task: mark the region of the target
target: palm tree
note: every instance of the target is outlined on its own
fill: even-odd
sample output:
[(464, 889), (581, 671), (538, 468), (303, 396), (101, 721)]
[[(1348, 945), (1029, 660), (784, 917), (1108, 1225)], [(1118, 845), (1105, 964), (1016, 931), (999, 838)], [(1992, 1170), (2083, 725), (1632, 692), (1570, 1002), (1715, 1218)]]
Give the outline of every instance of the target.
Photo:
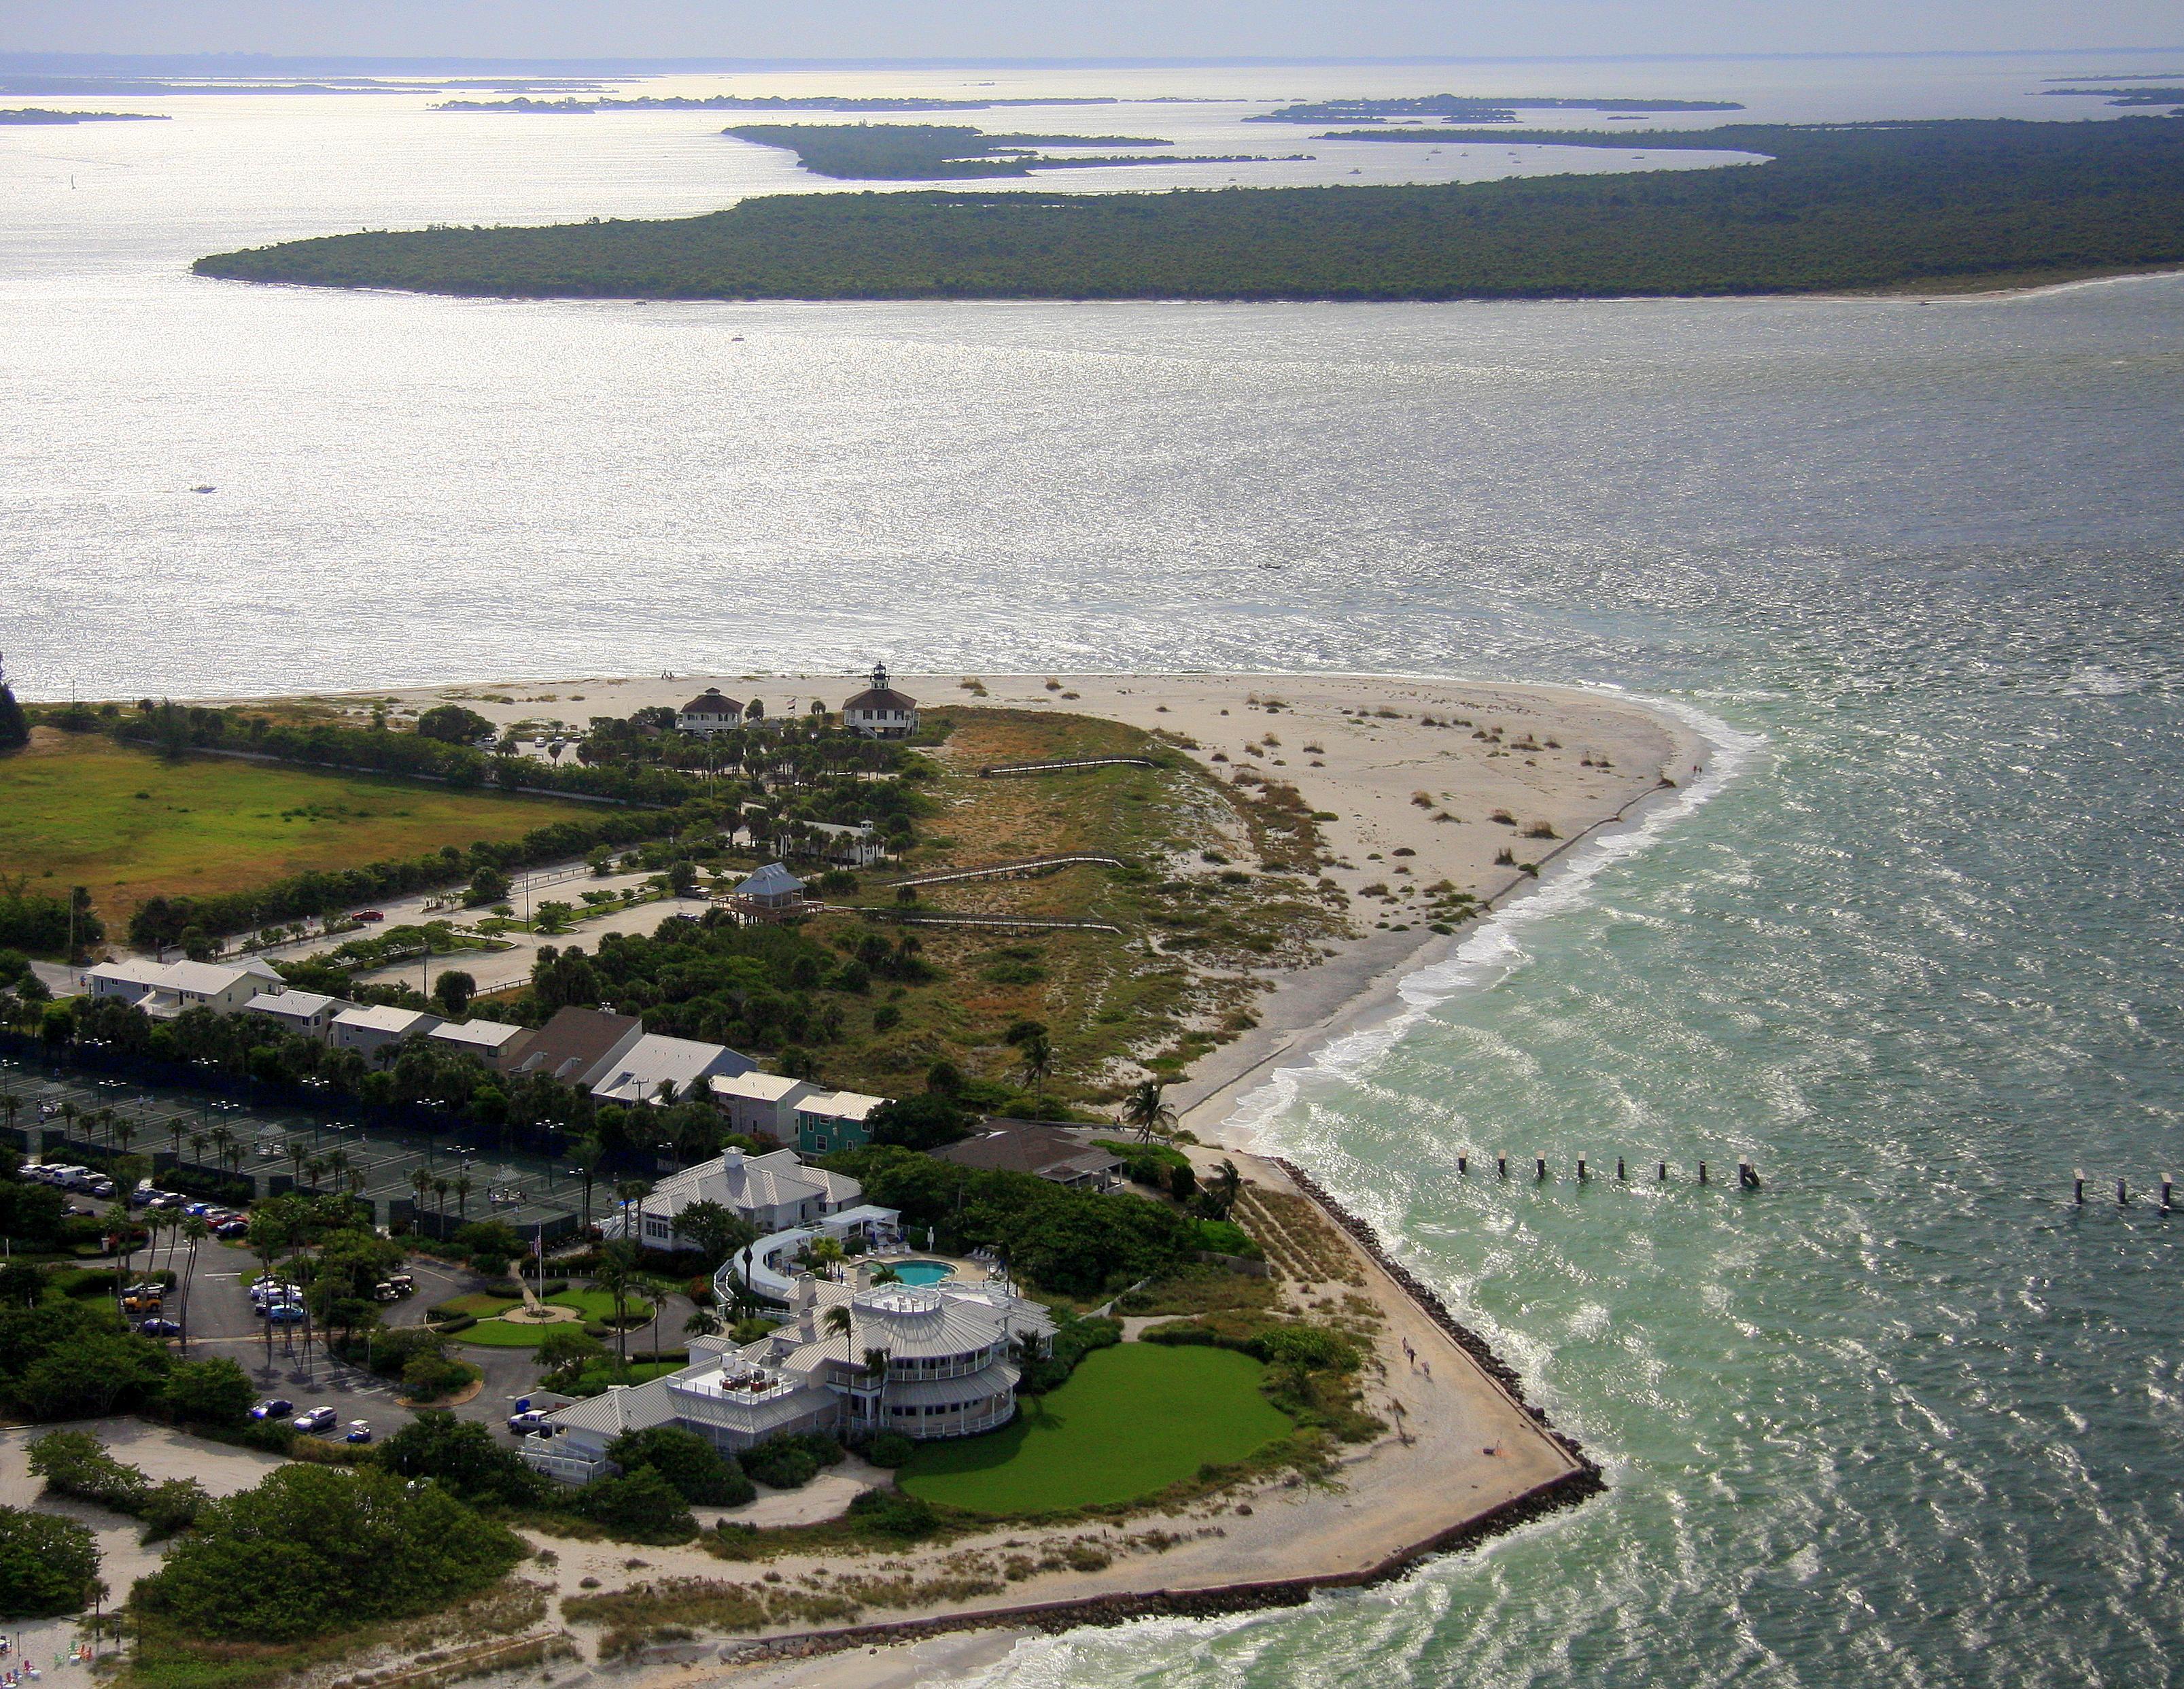
[(434, 1178), (432, 1181), (432, 1187), (435, 1196), (437, 1210), (443, 1222), (445, 1202), (451, 1188), (449, 1181), (443, 1178)]
[(633, 1247), (638, 1245), (638, 1226), (633, 1223), (629, 1205), (638, 1203), (637, 1221), (642, 1221), (642, 1201), (650, 1193), (650, 1181), (632, 1179), (618, 1181), (613, 1186), (613, 1193), (622, 1206), (623, 1236)]
[(190, 1134), (189, 1140), (193, 1159), (201, 1164), (204, 1152), (209, 1143), (209, 1138), (204, 1132), (197, 1132)]
[(287, 1154), (292, 1163), (293, 1184), (303, 1183), (304, 1164), (310, 1154), (309, 1146), (299, 1136), (288, 1140), (285, 1147)]
[(0, 1096), (0, 1110), (4, 1110), (7, 1127), (12, 1132), (21, 1106), (20, 1101), (10, 1089)]
[(203, 1216), (191, 1215), (183, 1218), (181, 1227), (181, 1234), (188, 1244), (182, 1279), (182, 1346), (186, 1351), (188, 1337), (189, 1296), (200, 1243), (211, 1234), (209, 1226)]
[(1242, 1181), (1237, 1168), (1232, 1161), (1224, 1157), (1219, 1164), (1217, 1175), (1211, 1184), (1211, 1190), (1221, 1209), (1223, 1218), (1226, 1218), (1234, 1207), (1240, 1193)]
[(115, 1271), (115, 1293), (118, 1304), (128, 1263), (133, 1257), (135, 1249), (133, 1215), (125, 1201), (117, 1200), (108, 1207), (106, 1218), (116, 1233)]
[(827, 1335), (839, 1335), (844, 1338), (844, 1359), (849, 1357), (854, 1331), (854, 1316), (850, 1307), (844, 1304), (838, 1304), (827, 1309), (821, 1322)]
[(413, 1170), (409, 1181), (415, 1195), (414, 1212), (421, 1214), (425, 1203), (425, 1199), (432, 1183), (432, 1174), (421, 1165)]
[(847, 1258), (840, 1243), (833, 1238), (823, 1235), (814, 1240), (808, 1247), (807, 1258), (814, 1266), (824, 1269), (825, 1276), (833, 1277), (833, 1269)]
[(604, 1153), (604, 1145), (596, 1134), (588, 1134), (578, 1141), (571, 1155), (582, 1179), (582, 1229), (588, 1234), (589, 1230), (589, 1205), (595, 1173)]
[(1164, 1086), (1161, 1081), (1150, 1078), (1141, 1080), (1127, 1096), (1123, 1107), (1123, 1123), (1136, 1129), (1140, 1141), (1148, 1141), (1156, 1132), (1164, 1136), (1174, 1129), (1178, 1120), (1175, 1111), (1164, 1102)]
[(326, 1162), (320, 1158), (313, 1156), (304, 1162), (303, 1171), (314, 1194), (317, 1192), (327, 1170)]
[(473, 1188), (473, 1182), (466, 1173), (460, 1173), (453, 1183), (453, 1189), (458, 1202), (459, 1219), (466, 1218), (466, 1201), (468, 1195)]
[(1022, 1048), (1022, 1072), (1026, 1084), (1043, 1098), (1045, 1084), (1051, 1074), (1054, 1064), (1054, 1053), (1047, 1036), (1042, 1032), (1026, 1040)]
[(685, 1336), (709, 1336), (720, 1335), (724, 1329), (723, 1322), (710, 1308), (695, 1308), (685, 1321), (682, 1328)]
[(627, 1335), (625, 1318), (628, 1298), (640, 1279), (635, 1267), (635, 1247), (626, 1241), (618, 1240), (604, 1246), (593, 1279), (594, 1288), (606, 1291), (612, 1300), (615, 1313), (618, 1365), (627, 1365)]

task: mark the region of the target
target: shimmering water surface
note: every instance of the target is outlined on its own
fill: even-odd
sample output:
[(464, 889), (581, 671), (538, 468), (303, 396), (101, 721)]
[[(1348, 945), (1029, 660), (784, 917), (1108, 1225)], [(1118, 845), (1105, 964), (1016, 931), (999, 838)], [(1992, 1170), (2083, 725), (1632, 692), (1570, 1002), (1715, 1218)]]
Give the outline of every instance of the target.
[[(2184, 586), (2184, 280), (2150, 279), (1997, 300), (1339, 307), (515, 305), (247, 289), (181, 273), (202, 250), (362, 224), (685, 211), (803, 181), (688, 119), (453, 120), (401, 100), (164, 102), (184, 120), (153, 128), (0, 133), (0, 649), (34, 694), (215, 694), (493, 676), (899, 666), (1382, 668), (1618, 683), (1696, 714), (1722, 750), (1712, 779), (1411, 989), (1410, 1024), (1285, 1079), (1251, 1111), (1498, 1342), (1611, 1469), (1609, 1497), (1384, 1591), (1222, 1625), (1149, 1625), (1026, 1645), (986, 1676), (1006, 1685), (2167, 1684), (2179, 1677), (2179, 1227), (2146, 1205), (2068, 1207), (2070, 1169), (2142, 1188), (2179, 1158), (2180, 586)], [(1127, 94), (1483, 91), (1730, 94), (1767, 117), (2022, 111), (2042, 75), (2131, 70), (2114, 61), (1179, 73), (1106, 80)], [(1459, 1181), (1457, 1152), (1758, 1163), (1764, 1191)], [(1233, 118), (1150, 107), (994, 125), (1199, 136)]]

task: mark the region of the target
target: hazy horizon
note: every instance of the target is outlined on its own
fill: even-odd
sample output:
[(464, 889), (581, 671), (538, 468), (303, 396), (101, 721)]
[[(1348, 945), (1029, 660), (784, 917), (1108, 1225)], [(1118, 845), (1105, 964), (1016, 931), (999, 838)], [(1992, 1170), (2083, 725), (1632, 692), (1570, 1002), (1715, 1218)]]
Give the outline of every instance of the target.
[(2184, 34), (2176, 0), (2121, 0), (2097, 10), (2056, 0), (1928, 0), (1917, 5), (1857, 0), (1827, 8), (1751, 8), (1721, 0), (1568, 0), (1542, 5), (1485, 0), (1453, 6), (1410, 0), (1341, 0), (1309, 6), (1296, 0), (1128, 0), (1097, 8), (994, 0), (837, 0), (790, 14), (743, 1), (639, 0), (610, 10), (561, 0), (483, 0), (458, 8), (404, 0), (337, 7), (282, 0), (131, 0), (67, 8), (0, 0), (0, 53), (198, 54), (510, 61), (877, 62), (1356, 60), (2169, 50)]

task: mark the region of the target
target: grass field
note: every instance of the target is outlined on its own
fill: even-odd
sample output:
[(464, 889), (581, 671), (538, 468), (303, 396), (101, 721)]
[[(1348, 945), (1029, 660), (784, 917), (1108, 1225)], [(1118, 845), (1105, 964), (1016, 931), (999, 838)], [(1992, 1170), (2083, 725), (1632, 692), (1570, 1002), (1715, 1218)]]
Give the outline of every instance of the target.
[(68, 735), (42, 729), (30, 750), (0, 759), (0, 863), (43, 890), (84, 884), (112, 928), (151, 895), (231, 892), (299, 872), (421, 855), (443, 845), (510, 839), (556, 820), (593, 815), (588, 806), (485, 792), (453, 792), (387, 778), (337, 775), (204, 755), (174, 764), (97, 735)]
[(1233, 1463), (1289, 1433), (1292, 1423), (1259, 1393), (1260, 1363), (1232, 1351), (1128, 1343), (1089, 1353), (1063, 1387), (1045, 1396), (1024, 1399), (1017, 1419), (998, 1433), (922, 1447), (898, 1475), (901, 1487), (928, 1500), (993, 1514), (1040, 1513), (1134, 1499), (1195, 1474), (1202, 1464)]
[[(974, 867), (1048, 856), (1096, 853), (1134, 865), (1128, 873), (1082, 865), (1033, 879), (976, 881), (933, 889), (920, 905), (923, 912), (1087, 919), (1114, 923), (1122, 934), (1061, 931), (1024, 934), (922, 926), (914, 932), (943, 978), (901, 995), (875, 993), (826, 1053), (827, 1082), (894, 1095), (917, 1087), (934, 1059), (944, 1057), (973, 1077), (1009, 1081), (1018, 1056), (1000, 1037), (1014, 1021), (1035, 1018), (1051, 1028), (1056, 1099), (1098, 1105), (1120, 1094), (1119, 1064), (1141, 1059), (1170, 1077), (1240, 1025), (1177, 1034), (1186, 1019), (1212, 1028), (1253, 995), (1243, 979), (1253, 968), (1305, 965), (1341, 919), (1302, 877), (1242, 873), (1223, 882), (1201, 852), (1241, 850), (1253, 827), (1249, 799), (1178, 755), (1167, 768), (1116, 767), (1044, 779), (981, 780), (982, 765), (1145, 754), (1149, 737), (1141, 730), (1084, 715), (941, 707), (927, 711), (927, 721), (951, 729), (933, 755), (942, 773), (925, 789), (937, 807), (910, 868)], [(874, 875), (842, 903), (894, 906), (886, 879)], [(1190, 865), (1188, 883), (1165, 878), (1175, 863)], [(895, 1024), (883, 1030), (872, 1017), (883, 1003)], [(1193, 960), (1219, 973), (1220, 984), (1193, 972)], [(1159, 934), (1161, 953), (1146, 953), (1146, 934)], [(850, 924), (820, 922), (822, 938)]]
[[(457, 1299), (450, 1305), (478, 1318), (478, 1324), (454, 1335), (454, 1341), (493, 1346), (536, 1347), (548, 1332), (566, 1327), (559, 1325), (510, 1323), (497, 1316), (523, 1304), (519, 1301), (492, 1297), (480, 1294)], [(610, 1318), (614, 1313), (613, 1299), (607, 1292), (587, 1290), (566, 1292), (544, 1299), (549, 1305), (578, 1309), (587, 1320), (599, 1321)], [(650, 1303), (632, 1296), (626, 1305), (626, 1313), (633, 1315), (644, 1314), (649, 1311)]]

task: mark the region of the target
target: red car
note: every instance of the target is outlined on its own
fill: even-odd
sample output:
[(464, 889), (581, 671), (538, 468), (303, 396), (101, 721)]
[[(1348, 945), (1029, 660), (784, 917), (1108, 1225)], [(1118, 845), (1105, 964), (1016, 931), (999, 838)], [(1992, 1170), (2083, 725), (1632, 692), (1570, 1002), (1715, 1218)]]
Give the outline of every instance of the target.
[(385, 918), (382, 911), (376, 910), (366, 910), (355, 912), (354, 918), (361, 923), (374, 923), (382, 921)]

